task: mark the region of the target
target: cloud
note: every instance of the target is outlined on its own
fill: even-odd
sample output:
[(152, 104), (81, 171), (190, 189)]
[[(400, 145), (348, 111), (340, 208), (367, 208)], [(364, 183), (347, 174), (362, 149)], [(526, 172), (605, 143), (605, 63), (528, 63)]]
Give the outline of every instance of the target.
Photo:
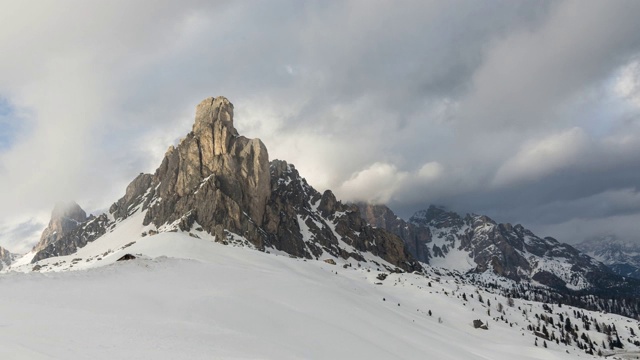
[(600, 81), (606, 80), (614, 70), (623, 65), (637, 52), (640, 45), (640, 38), (636, 35), (640, 29), (636, 16), (640, 11), (640, 3), (623, 1), (610, 3), (573, 1), (555, 2), (549, 14), (539, 27), (514, 32), (503, 38), (493, 41), (480, 68), (474, 74), (472, 80), (472, 91), (466, 96), (462, 119), (466, 125), (476, 124), (480, 126), (511, 127), (534, 127), (550, 123), (562, 105)]
[(369, 167), (356, 173), (348, 180), (342, 184), (338, 194), (345, 194), (350, 199), (354, 201), (369, 201), (375, 203), (386, 203), (408, 177), (407, 173), (398, 171), (396, 167), (390, 164), (382, 163), (374, 163)]
[[(640, 5), (636, 2), (559, 1), (530, 3), (506, 2), (486, 3), (460, 0), (408, 2), (402, 6), (385, 1), (305, 2), (113, 1), (96, 4), (73, 0), (7, 3), (0, 17), (0, 100), (12, 112), (0, 114), (0, 183), (3, 189), (0, 224), (13, 227), (41, 213), (48, 213), (56, 200), (73, 198), (91, 213), (104, 208), (121, 196), (128, 182), (141, 171), (154, 172), (167, 148), (191, 130), (195, 105), (206, 96), (226, 95), (236, 107), (236, 127), (246, 136), (262, 138), (272, 157), (291, 161), (318, 190), (333, 189), (341, 198), (387, 202), (404, 217), (434, 201), (462, 211), (485, 212), (501, 220), (543, 226), (553, 216), (566, 222), (584, 215), (574, 206), (549, 206), (557, 201), (569, 203), (634, 187), (640, 179), (640, 108), (631, 105), (636, 97), (637, 61), (640, 51)], [(0, 244), (16, 244), (17, 233), (3, 232)], [(548, 217), (539, 217), (541, 209), (549, 209)], [(615, 201), (607, 195), (601, 201)]]
[(420, 179), (425, 181), (430, 182), (437, 180), (443, 176), (444, 170), (443, 166), (437, 162), (428, 162), (419, 169), (417, 174)]
[(543, 139), (526, 144), (511, 158), (506, 161), (498, 170), (493, 182), (493, 186), (504, 186), (519, 181), (534, 181), (547, 176), (557, 171), (570, 167), (580, 160), (580, 157), (584, 156), (589, 146), (589, 139), (583, 130), (579, 128), (573, 128), (566, 131), (556, 134), (551, 135)]
[(3, 239), (2, 247), (3, 247), (17, 254), (23, 254), (29, 252), (34, 244), (39, 240), (43, 229), (46, 225), (46, 215), (42, 214), (37, 217), (6, 219), (0, 226), (0, 239)]
[(397, 201), (396, 197), (405, 195), (400, 189), (406, 188), (414, 190), (424, 188), (432, 187), (431, 191), (442, 187), (441, 181), (444, 177), (445, 169), (442, 165), (436, 162), (430, 162), (425, 164), (416, 171), (412, 172), (402, 171), (392, 164), (387, 163), (375, 162), (365, 169), (354, 173), (351, 178), (342, 183), (336, 190), (339, 197), (345, 200), (357, 202), (362, 201), (374, 203), (388, 203), (392, 201)]
[(623, 67), (620, 71), (616, 79), (615, 78), (614, 90), (617, 95), (633, 104), (633, 106), (640, 107), (640, 60), (635, 60)]

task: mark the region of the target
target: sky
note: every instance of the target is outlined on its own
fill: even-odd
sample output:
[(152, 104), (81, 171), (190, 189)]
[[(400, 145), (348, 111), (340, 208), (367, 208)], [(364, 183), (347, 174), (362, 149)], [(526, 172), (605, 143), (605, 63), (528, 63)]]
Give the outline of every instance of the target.
[(206, 97), (224, 95), (235, 105), (235, 125), (241, 134), (262, 139), (271, 157), (291, 161), (316, 190), (332, 189), (341, 200), (385, 203), (404, 218), (432, 203), (463, 213), (483, 213), (500, 222), (520, 223), (539, 234), (574, 243), (589, 237), (611, 235), (640, 242), (636, 224), (640, 221), (640, 42), (640, 2), (636, 1), (356, 1), (126, 1), (90, 2), (81, 0), (29, 1), (0, 0), (0, 189), (0, 245), (14, 252), (27, 252), (38, 239), (56, 201), (75, 200), (88, 212), (100, 213), (123, 195), (127, 184), (140, 172), (154, 172), (168, 148), (191, 130), (195, 106)]

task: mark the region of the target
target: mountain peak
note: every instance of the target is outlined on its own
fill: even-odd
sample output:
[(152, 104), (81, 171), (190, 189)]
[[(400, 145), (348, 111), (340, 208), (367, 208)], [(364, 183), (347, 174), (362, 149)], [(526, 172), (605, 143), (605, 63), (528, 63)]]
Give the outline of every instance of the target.
[(76, 202), (72, 201), (60, 201), (55, 204), (52, 211), (51, 220), (52, 221), (67, 217), (72, 218), (86, 218), (86, 213)]
[(426, 210), (421, 210), (415, 213), (409, 220), (410, 223), (420, 226), (427, 226), (437, 224), (441, 227), (460, 226), (462, 225), (463, 221), (459, 214), (448, 210), (443, 206), (430, 205)]
[(229, 152), (232, 138), (238, 137), (238, 133), (233, 124), (233, 104), (225, 97), (220, 96), (218, 97), (211, 97), (204, 100), (197, 105), (195, 122), (193, 126), (193, 132), (196, 137), (202, 139), (203, 148), (205, 155), (209, 149), (211, 154), (215, 156), (225, 154)]
[(52, 212), (50, 222), (43, 232), (39, 243), (34, 248), (35, 251), (39, 251), (43, 249), (48, 245), (57, 241), (65, 234), (76, 228), (81, 223), (87, 219), (86, 213), (75, 201), (57, 202)]

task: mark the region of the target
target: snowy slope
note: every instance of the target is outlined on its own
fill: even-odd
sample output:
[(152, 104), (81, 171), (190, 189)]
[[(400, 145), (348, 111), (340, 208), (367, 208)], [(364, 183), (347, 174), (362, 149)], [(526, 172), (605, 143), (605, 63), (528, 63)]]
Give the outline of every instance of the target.
[[(546, 314), (541, 304), (516, 299), (512, 308), (505, 298), (480, 290), (455, 273), (448, 275), (429, 267), (426, 274), (388, 273), (384, 281), (377, 278), (384, 269), (371, 262), (349, 265), (345, 259), (333, 258), (337, 266), (320, 261), (299, 259), (215, 243), (213, 237), (203, 232), (164, 232), (151, 236), (142, 234), (152, 229), (142, 226), (143, 213), (138, 213), (121, 222), (112, 231), (69, 256), (46, 259), (38, 263), (41, 271), (31, 271), (34, 265), (24, 261), (0, 275), (3, 295), (0, 299), (0, 358), (93, 358), (283, 359), (412, 359), (425, 357), (439, 359), (563, 359), (590, 357), (573, 344), (568, 346), (547, 339), (548, 349), (526, 326), (540, 324), (538, 314)], [(628, 328), (640, 329), (638, 323), (627, 318), (583, 311), (598, 321), (615, 324), (622, 339), (636, 340)], [(607, 336), (592, 329), (586, 333), (600, 346)], [(477, 318), (488, 324), (489, 330), (475, 329), (472, 325)], [(572, 307), (553, 308), (555, 316), (572, 313)], [(138, 260), (115, 262), (126, 253), (136, 254)], [(638, 347), (625, 341), (625, 350), (635, 351)], [(505, 314), (498, 313), (499, 302)]]
[[(472, 294), (476, 291), (472, 285), (456, 284), (455, 278), (432, 278), (411, 274), (390, 274), (384, 282), (376, 279), (378, 272), (360, 268), (344, 268), (319, 261), (308, 261), (222, 245), (203, 239), (196, 239), (182, 233), (165, 233), (140, 240), (126, 250), (151, 256), (167, 253), (184, 258), (196, 258), (201, 261), (160, 258), (120, 262), (90, 270), (53, 273), (9, 273), (0, 277), (3, 290), (0, 305), (4, 314), (0, 322), (0, 357), (5, 358), (82, 358), (111, 359), (115, 358), (262, 359), (413, 359), (426, 357), (436, 359), (556, 359), (587, 357), (577, 349), (549, 342), (549, 349), (534, 345), (535, 337), (524, 329), (527, 320), (518, 307), (526, 308), (531, 319), (541, 304), (515, 300), (516, 307), (505, 307), (505, 314), (514, 325), (494, 320), (485, 311), (507, 300), (481, 291), (485, 299), (484, 304), (470, 297), (468, 302), (460, 300), (461, 293)], [(612, 318), (620, 332), (628, 335), (627, 326), (639, 327), (637, 323), (618, 316), (593, 314), (610, 322)], [(474, 329), (471, 324), (475, 318), (489, 323), (489, 330)], [(496, 304), (487, 307), (487, 298)], [(590, 337), (600, 340), (595, 333)]]

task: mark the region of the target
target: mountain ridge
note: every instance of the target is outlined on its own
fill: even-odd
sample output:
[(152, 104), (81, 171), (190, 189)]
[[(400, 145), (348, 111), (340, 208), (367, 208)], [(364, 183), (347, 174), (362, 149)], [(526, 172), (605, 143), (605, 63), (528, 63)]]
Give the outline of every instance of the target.
[(615, 273), (622, 276), (640, 279), (640, 246), (637, 242), (625, 241), (614, 236), (604, 236), (600, 237), (593, 237), (576, 244), (575, 247), (608, 266)]
[[(560, 291), (583, 291), (589, 289), (612, 289), (624, 281), (603, 264), (567, 244), (562, 243), (551, 237), (540, 238), (520, 224), (498, 223), (487, 216), (474, 214), (461, 215), (441, 207), (431, 205), (427, 209), (418, 211), (406, 221), (397, 217), (386, 206), (359, 204), (368, 220), (371, 224), (386, 225), (386, 229), (400, 236), (407, 243), (410, 250), (416, 249), (414, 233), (420, 228), (431, 234), (425, 243), (418, 245), (427, 248), (420, 254), (416, 252), (411, 253), (420, 260), (433, 266), (479, 274), (489, 271), (514, 281), (529, 280)], [(390, 223), (381, 220), (372, 207), (385, 208), (377, 212), (387, 219), (396, 218)]]

